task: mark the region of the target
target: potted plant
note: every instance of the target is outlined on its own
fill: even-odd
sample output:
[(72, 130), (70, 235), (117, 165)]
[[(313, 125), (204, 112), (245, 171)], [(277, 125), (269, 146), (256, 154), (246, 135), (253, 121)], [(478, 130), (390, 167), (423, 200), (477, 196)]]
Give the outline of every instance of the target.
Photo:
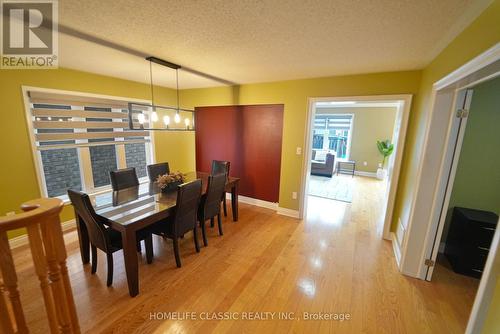
[(172, 173), (161, 175), (159, 175), (156, 181), (158, 185), (162, 191), (167, 191), (176, 189), (178, 185), (184, 183), (186, 179), (186, 175), (180, 172), (172, 172)]
[(390, 140), (386, 140), (384, 141), (377, 141), (377, 147), (380, 153), (382, 154), (383, 158), (382, 162), (379, 164), (379, 168), (377, 170), (377, 178), (381, 180), (385, 179), (387, 175), (387, 171), (388, 170), (384, 169), (386, 160), (393, 152), (394, 149), (394, 145), (390, 143)]

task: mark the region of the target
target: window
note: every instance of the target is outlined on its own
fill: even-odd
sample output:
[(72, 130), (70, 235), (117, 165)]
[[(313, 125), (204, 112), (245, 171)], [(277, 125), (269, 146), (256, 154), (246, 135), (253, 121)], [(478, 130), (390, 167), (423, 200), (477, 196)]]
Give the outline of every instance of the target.
[(314, 134), (313, 137), (313, 149), (322, 149), (323, 147), (324, 136), (319, 134)]
[(313, 149), (327, 150), (335, 155), (337, 160), (347, 160), (349, 156), (350, 139), (352, 130), (352, 126), (353, 114), (318, 114), (315, 116), (313, 136)]
[(35, 157), (38, 164), (42, 191), (45, 196), (66, 198), (68, 189), (82, 190), (88, 193), (92, 193), (110, 188), (109, 171), (129, 167), (135, 167), (139, 178), (147, 179), (146, 165), (153, 163), (152, 147), (149, 132), (142, 130), (129, 130), (128, 121), (128, 101), (68, 94), (48, 93), (34, 89), (27, 92), (29, 99), (29, 112)]

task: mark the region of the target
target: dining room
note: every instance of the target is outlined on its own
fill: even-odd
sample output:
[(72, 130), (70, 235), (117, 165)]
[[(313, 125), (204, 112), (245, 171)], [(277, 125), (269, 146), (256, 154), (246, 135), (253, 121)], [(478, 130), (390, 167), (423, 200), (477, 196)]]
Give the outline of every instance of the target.
[[(0, 334), (47, 333), (363, 333), (498, 333), (500, 229), (489, 225), (489, 253), (481, 280), (475, 283), (435, 265), (436, 279), (431, 282), (420, 274), (436, 264), (424, 256), (435, 208), (444, 174), (436, 167), (447, 162), (441, 154), (447, 121), (465, 122), (469, 112), (465, 104), (457, 111), (454, 87), (466, 88), (468, 80), (484, 80), (498, 73), (500, 0), (452, 0), (412, 2), (278, 1), (206, 1), (0, 0), (0, 148)], [(360, 103), (397, 102), (403, 112), (387, 117), (361, 114)], [(331, 187), (333, 182), (349, 184), (354, 187)]]

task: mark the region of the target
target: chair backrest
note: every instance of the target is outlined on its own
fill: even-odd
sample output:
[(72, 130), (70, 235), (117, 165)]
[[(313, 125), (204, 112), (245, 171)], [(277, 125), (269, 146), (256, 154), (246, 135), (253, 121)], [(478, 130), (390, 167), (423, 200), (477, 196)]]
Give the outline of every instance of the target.
[(110, 171), (110, 176), (112, 188), (114, 191), (119, 190), (139, 185), (139, 183), (135, 168), (127, 168), (114, 171)]
[(326, 156), (326, 160), (325, 164), (328, 166), (334, 166), (335, 156), (334, 154), (328, 153)]
[(147, 169), (150, 181), (153, 182), (159, 177), (157, 176), (164, 175), (170, 173), (169, 165), (168, 162), (164, 162), (160, 163), (154, 164), (147, 166)]
[(191, 230), (196, 226), (197, 222), (198, 207), (200, 200), (202, 187), (202, 183), (200, 179), (198, 179), (178, 186), (177, 200), (175, 213), (173, 230), (174, 236), (179, 237)]
[(75, 215), (81, 219), (85, 225), (87, 229), (90, 241), (94, 245), (102, 250), (106, 250), (109, 243), (108, 237), (104, 225), (100, 222), (98, 217), (95, 212), (88, 195), (84, 193), (70, 189), (68, 191), (68, 195), (70, 199), (75, 210)]
[(230, 163), (229, 161), (225, 161), (213, 160), (212, 162), (211, 171), (211, 175), (222, 174), (226, 173), (226, 177), (229, 177)]
[(202, 209), (203, 210), (202, 214), (203, 218), (213, 217), (218, 214), (219, 214), (220, 210), (221, 199), (224, 192), (226, 181), (226, 173), (222, 174), (219, 174), (208, 177), (208, 181), (207, 190)]

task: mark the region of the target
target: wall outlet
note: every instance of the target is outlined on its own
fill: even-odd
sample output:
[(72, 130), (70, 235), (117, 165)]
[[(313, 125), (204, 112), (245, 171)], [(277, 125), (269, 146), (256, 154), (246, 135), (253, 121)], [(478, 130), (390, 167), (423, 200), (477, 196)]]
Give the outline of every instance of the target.
[(297, 147), (296, 149), (296, 153), (297, 155), (301, 155), (302, 153), (302, 148), (301, 147)]
[(9, 211), (11, 212), (7, 212), (6, 215), (7, 216), (11, 216), (16, 214), (15, 211)]
[(367, 166), (368, 162), (367, 164), (367, 161), (364, 161), (363, 164), (363, 166)]
[(297, 199), (297, 192), (292, 192), (292, 199)]

